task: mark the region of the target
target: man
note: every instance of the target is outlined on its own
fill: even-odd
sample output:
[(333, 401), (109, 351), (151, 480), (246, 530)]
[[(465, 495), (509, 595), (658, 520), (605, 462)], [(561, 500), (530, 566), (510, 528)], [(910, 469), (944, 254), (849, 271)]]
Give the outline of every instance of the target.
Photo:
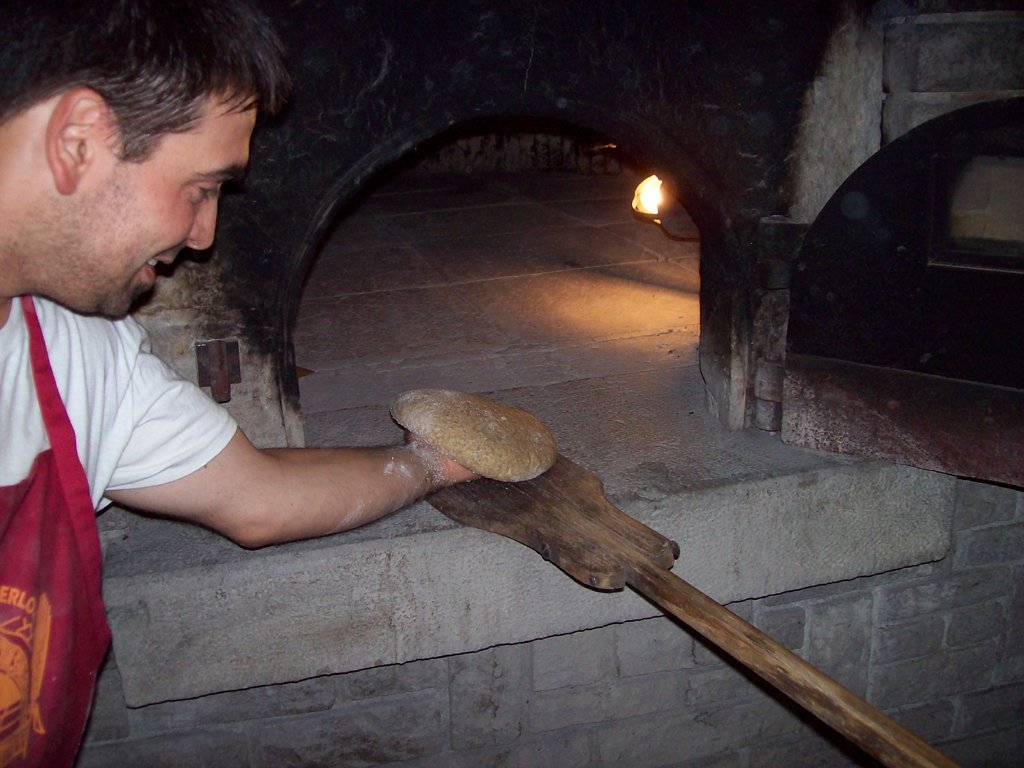
[(0, 401), (0, 766), (70, 764), (74, 759), (109, 636), (100, 598), (100, 561), (94, 512), (103, 499), (207, 526), (248, 547), (338, 532), (368, 522), (446, 484), (471, 479), (474, 475), (414, 437), (405, 446), (375, 449), (256, 450), (220, 407), (153, 357), (140, 326), (123, 315), (154, 284), (156, 263), (171, 263), (182, 248), (205, 249), (213, 243), (219, 188), (245, 168), (256, 114), (278, 111), (289, 87), (277, 44), (264, 18), (239, 0), (89, 0), (5, 0), (0, 25)]

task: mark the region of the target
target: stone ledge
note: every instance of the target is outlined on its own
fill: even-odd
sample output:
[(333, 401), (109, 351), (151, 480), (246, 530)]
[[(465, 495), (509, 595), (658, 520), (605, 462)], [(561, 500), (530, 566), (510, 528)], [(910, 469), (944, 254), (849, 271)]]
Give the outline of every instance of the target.
[(984, 102), (1015, 98), (1024, 96), (1024, 90), (1002, 90), (996, 91), (946, 92), (933, 93), (917, 92), (890, 93), (886, 96), (883, 107), (883, 132), (885, 141), (890, 142), (928, 121), (958, 109)]
[[(188, 568), (110, 573), (105, 582), (105, 596), (127, 703), (132, 706), (477, 650), (662, 614), (634, 592), (599, 593), (580, 586), (527, 548), (497, 535), (457, 527), (423, 504), (415, 514), (425, 517), (411, 534), (387, 538), (332, 537), (313, 546), (281, 546), (266, 554), (221, 558), (192, 557)], [(954, 493), (952, 477), (880, 463), (823, 464), (819, 467), (775, 476), (667, 494), (657, 499), (615, 500), (621, 508), (679, 542), (682, 552), (674, 571), (723, 603), (876, 573), (944, 557), (949, 547)]]

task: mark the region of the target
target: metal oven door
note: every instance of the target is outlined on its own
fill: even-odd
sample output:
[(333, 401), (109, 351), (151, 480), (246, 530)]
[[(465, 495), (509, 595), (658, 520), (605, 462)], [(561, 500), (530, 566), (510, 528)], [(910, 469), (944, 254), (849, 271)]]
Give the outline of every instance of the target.
[(839, 189), (807, 231), (792, 268), (782, 427), (783, 441), (831, 451), (869, 456), (969, 477), (1024, 487), (1024, 98), (983, 103), (937, 118), (893, 141), (862, 165)]

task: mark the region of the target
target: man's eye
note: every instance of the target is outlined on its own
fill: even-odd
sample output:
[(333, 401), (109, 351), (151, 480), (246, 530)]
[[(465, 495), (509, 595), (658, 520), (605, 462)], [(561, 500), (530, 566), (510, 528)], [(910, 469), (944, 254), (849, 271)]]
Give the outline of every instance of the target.
[(193, 197), (193, 203), (196, 204), (219, 198), (220, 190), (219, 186), (215, 187), (198, 187)]

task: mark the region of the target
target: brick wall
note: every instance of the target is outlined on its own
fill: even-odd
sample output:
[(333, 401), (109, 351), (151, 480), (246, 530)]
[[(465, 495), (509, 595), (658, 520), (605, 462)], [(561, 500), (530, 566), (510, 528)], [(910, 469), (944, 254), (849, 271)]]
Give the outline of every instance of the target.
[[(409, 768), (504, 766), (730, 767), (868, 765), (874, 764), (667, 618), (657, 618), (448, 657), (126, 710), (114, 666), (105, 671), (80, 766), (186, 766), (323, 767), (388, 765)], [(1024, 733), (1024, 492), (963, 481), (959, 483), (953, 551), (941, 562), (731, 605), (735, 611), (968, 766), (1019, 766)]]

